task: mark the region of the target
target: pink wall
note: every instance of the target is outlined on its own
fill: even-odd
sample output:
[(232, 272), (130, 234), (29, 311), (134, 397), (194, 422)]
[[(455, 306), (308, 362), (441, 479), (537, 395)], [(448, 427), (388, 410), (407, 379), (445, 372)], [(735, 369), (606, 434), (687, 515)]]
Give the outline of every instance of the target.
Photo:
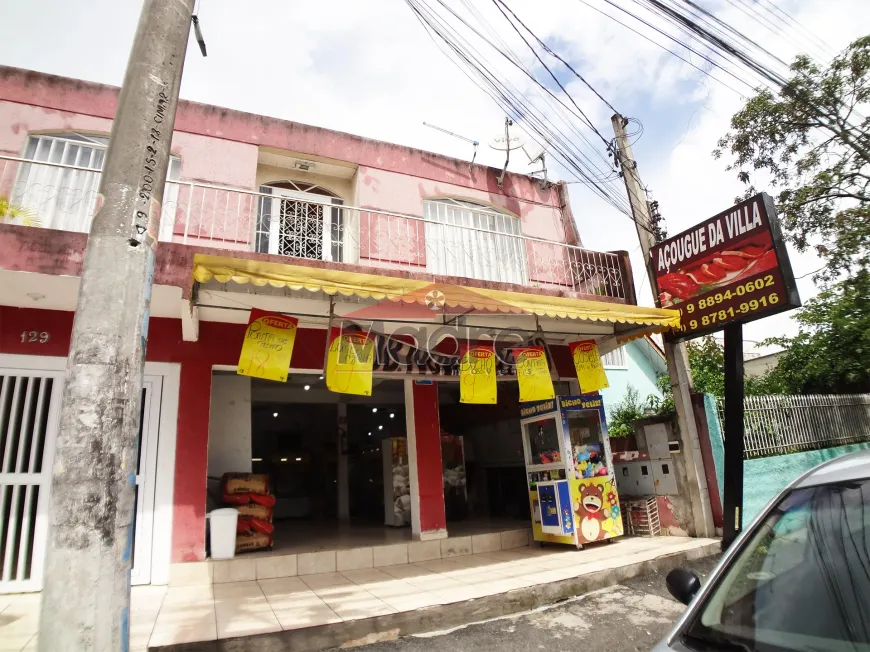
[[(256, 191), (259, 146), (331, 158), (359, 165), (353, 201), (362, 208), (423, 216), (423, 201), (428, 198), (468, 199), (486, 204), (520, 217), (523, 235), (560, 242), (575, 242), (569, 207), (563, 207), (565, 196), (558, 186), (542, 190), (538, 181), (521, 175), (507, 174), (502, 189), (497, 184), (498, 169), (477, 165), (470, 168), (466, 162), (418, 150), (292, 122), (184, 101), (180, 102), (172, 151), (182, 159), (181, 180)], [(0, 66), (0, 153), (19, 156), (30, 132), (76, 131), (108, 134), (117, 101), (117, 88)], [(257, 197), (243, 192), (195, 188), (192, 192), (182, 185), (174, 202), (171, 196), (165, 198), (165, 215), (175, 215), (174, 240), (240, 251), (252, 250), (257, 211)], [(358, 228), (350, 237), (360, 239), (348, 262), (390, 269), (426, 271), (427, 261), (422, 223), (361, 213)], [(525, 249), (529, 282), (554, 287), (570, 285), (570, 270), (564, 249), (550, 244), (527, 243)], [(17, 166), (0, 162), (0, 192), (7, 192)]]
[[(371, 167), (359, 167), (358, 200), (360, 207), (375, 208), (417, 216), (423, 216), (423, 200), (439, 198), (465, 199), (491, 205), (494, 209), (501, 209), (522, 218), (522, 231), (525, 235), (564, 242), (569, 231), (563, 225), (557, 189), (553, 187), (545, 191), (541, 191), (538, 184), (514, 184), (515, 177), (505, 178), (504, 191), (499, 190), (496, 183), (486, 189), (463, 186), (441, 180), (421, 178)], [(475, 169), (475, 176), (490, 176), (481, 174)]]
[[(171, 152), (182, 159), (181, 176), (182, 180), (248, 189), (254, 189), (257, 163), (257, 147), (253, 145), (181, 132), (174, 132)], [(12, 156), (22, 156), (28, 135), (52, 132), (78, 132), (106, 135), (110, 133), (112, 121), (108, 119), (0, 100), (0, 153)]]

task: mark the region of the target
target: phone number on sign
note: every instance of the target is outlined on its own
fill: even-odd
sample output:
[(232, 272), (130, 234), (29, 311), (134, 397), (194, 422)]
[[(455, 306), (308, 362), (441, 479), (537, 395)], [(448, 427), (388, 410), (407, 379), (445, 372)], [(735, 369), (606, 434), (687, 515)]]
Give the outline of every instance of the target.
[(697, 330), (775, 307), (784, 300), (772, 274), (745, 283), (724, 291), (702, 297), (696, 300), (687, 302), (680, 306), (682, 314), (682, 332)]

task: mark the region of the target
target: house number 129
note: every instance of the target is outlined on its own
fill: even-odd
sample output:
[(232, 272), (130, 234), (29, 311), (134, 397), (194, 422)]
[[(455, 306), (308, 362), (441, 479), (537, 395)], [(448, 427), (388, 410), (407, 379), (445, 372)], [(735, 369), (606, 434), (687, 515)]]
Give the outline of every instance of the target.
[(37, 343), (44, 344), (50, 340), (50, 333), (45, 331), (40, 332), (36, 331), (25, 331), (21, 333), (21, 343)]

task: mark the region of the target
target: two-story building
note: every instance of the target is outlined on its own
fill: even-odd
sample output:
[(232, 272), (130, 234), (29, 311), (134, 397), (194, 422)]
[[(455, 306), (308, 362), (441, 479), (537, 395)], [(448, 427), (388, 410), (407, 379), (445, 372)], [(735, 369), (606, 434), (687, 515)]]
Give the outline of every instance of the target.
[[(276, 498), (274, 551), (256, 574), (290, 575), (376, 565), (388, 557), (438, 556), (442, 539), (458, 534), (488, 536), (486, 546), (510, 545), (515, 530), (528, 527), (527, 487), (515, 464), (520, 444), (516, 380), (506, 353), (497, 406), (460, 405), (453, 347), (457, 339), (492, 340), (506, 352), (513, 343), (536, 341), (547, 345), (558, 394), (578, 391), (567, 342), (595, 338), (601, 352), (678, 323), (677, 312), (637, 307), (627, 253), (586, 250), (575, 227), (565, 185), (509, 172), (499, 184), (500, 170), (402, 146), (272, 118), (184, 101), (179, 104), (159, 234), (143, 390), (133, 582), (163, 584), (172, 578), (218, 573), (207, 563), (206, 512), (220, 502), (214, 479), (229, 471), (269, 473)], [(52, 452), (57, 430), (63, 376), (85, 247), (118, 94), (118, 88), (0, 66), (0, 504), (0, 591), (39, 590), (46, 538)], [(251, 307), (293, 315), (300, 323), (287, 383), (238, 376), (236, 369)], [(373, 329), (379, 336), (372, 397), (351, 396), (327, 391), (323, 376), (327, 328), (345, 323)], [(382, 441), (404, 437), (408, 465), (406, 501), (411, 528), (384, 527), (385, 494)], [(442, 435), (464, 436), (463, 458), (467, 504), (444, 505)]]

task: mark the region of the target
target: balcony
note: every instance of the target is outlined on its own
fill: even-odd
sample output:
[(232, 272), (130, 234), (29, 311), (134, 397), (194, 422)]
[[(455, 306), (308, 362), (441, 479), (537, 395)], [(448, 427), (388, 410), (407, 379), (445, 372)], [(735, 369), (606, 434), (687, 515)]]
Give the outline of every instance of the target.
[[(388, 270), (400, 270), (557, 290), (568, 296), (593, 298), (622, 303), (634, 303), (633, 285), (625, 254), (590, 251), (576, 246), (522, 235), (517, 226), (505, 225), (505, 215), (477, 207), (472, 210), (462, 207), (463, 220), (456, 219), (457, 212), (427, 211), (426, 218), (342, 204), (329, 197), (315, 200), (284, 191), (260, 192), (189, 182), (168, 181), (165, 188), (159, 239), (184, 244), (285, 256), (299, 264), (305, 259)], [(0, 221), (68, 231), (88, 232), (94, 210), (101, 172), (92, 167), (37, 162), (0, 155), (0, 198), (7, 198), (9, 209)]]

